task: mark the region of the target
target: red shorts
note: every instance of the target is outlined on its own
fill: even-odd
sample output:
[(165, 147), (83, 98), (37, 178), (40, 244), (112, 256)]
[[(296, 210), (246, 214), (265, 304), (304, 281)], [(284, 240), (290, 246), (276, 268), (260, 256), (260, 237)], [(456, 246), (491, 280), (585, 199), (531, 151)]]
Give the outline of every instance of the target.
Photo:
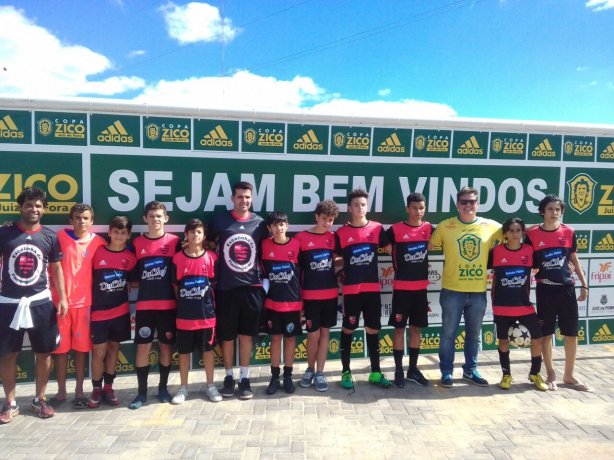
[(90, 307), (84, 307), (80, 308), (69, 308), (66, 315), (63, 319), (58, 315), (57, 319), (60, 336), (60, 344), (53, 354), (59, 354), (68, 353), (71, 349), (80, 352), (87, 352), (91, 351), (92, 347), (90, 332)]

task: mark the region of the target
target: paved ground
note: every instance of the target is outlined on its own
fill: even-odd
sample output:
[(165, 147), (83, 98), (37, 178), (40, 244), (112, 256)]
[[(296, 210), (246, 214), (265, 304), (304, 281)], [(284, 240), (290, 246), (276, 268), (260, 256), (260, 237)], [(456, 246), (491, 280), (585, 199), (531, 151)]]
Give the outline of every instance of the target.
[[(256, 395), (252, 401), (228, 400), (215, 404), (204, 400), (198, 390), (204, 377), (202, 372), (191, 372), (191, 395), (182, 406), (156, 403), (150, 396), (150, 404), (134, 412), (125, 407), (84, 410), (72, 409), (67, 402), (50, 421), (32, 417), (28, 407), (33, 390), (33, 384), (20, 385), (18, 391), (22, 414), (9, 425), (0, 426), (0, 458), (20, 459), (53, 458), (127, 458), (131, 459), (204, 458), (226, 459), (311, 458), (341, 459), (384, 458), (409, 458), (526, 459), (614, 458), (614, 345), (581, 346), (577, 364), (578, 375), (590, 382), (596, 391), (586, 394), (560, 385), (558, 392), (537, 392), (525, 379), (529, 366), (528, 351), (522, 350), (512, 352), (512, 368), (516, 380), (511, 390), (503, 392), (496, 384), (501, 376), (496, 352), (483, 352), (480, 357), (482, 374), (493, 383), (486, 389), (456, 380), (452, 390), (437, 386), (439, 374), (435, 355), (423, 355), (420, 362), (425, 374), (434, 383), (426, 389), (409, 383), (404, 389), (379, 389), (366, 383), (368, 360), (353, 361), (356, 389), (353, 394), (337, 386), (340, 365), (339, 361), (329, 363), (327, 370), (331, 390), (321, 395), (313, 389), (299, 389), (292, 397), (283, 393), (268, 397), (264, 393), (268, 378), (268, 368), (260, 367), (252, 370), (252, 380)], [(118, 394), (126, 404), (134, 395), (135, 377), (129, 376), (116, 379)], [(562, 372), (563, 358), (561, 349), (555, 349), (556, 368)], [(392, 358), (385, 358), (382, 366), (390, 375), (393, 368)], [(173, 391), (178, 383), (178, 375), (172, 374), (171, 380)], [(304, 364), (299, 364), (296, 375), (304, 370)], [(55, 384), (50, 384), (49, 395), (55, 391)], [(216, 371), (216, 378), (221, 379), (223, 374)], [(157, 376), (153, 375), (149, 382), (155, 383)]]

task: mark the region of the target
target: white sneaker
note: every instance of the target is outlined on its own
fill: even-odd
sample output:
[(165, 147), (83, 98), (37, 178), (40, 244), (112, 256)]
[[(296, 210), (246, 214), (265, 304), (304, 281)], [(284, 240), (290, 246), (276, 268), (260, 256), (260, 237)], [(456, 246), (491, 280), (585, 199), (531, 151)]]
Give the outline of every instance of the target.
[(211, 386), (207, 388), (206, 392), (205, 392), (210, 401), (214, 402), (218, 402), (222, 401), (223, 397), (215, 386)]
[(178, 405), (184, 403), (189, 393), (187, 387), (183, 386), (180, 386), (178, 390), (176, 395), (172, 398), (171, 403), (175, 405)]

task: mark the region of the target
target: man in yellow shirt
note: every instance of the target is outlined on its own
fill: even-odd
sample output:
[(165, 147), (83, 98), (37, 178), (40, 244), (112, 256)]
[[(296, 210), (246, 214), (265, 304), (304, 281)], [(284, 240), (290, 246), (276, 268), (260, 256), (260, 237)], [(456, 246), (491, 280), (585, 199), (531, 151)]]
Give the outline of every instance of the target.
[(463, 187), (457, 194), (456, 204), (459, 215), (445, 220), (438, 225), (430, 239), (429, 248), (442, 247), (444, 255), (444, 266), (440, 302), (442, 309), (442, 332), (439, 351), (441, 377), (441, 387), (452, 387), (453, 382), (452, 378), (456, 339), (461, 318), (464, 315), (465, 333), (463, 379), (480, 386), (487, 386), (488, 382), (477, 372), (478, 354), (481, 338), (481, 327), (486, 308), (487, 266), (489, 249), (502, 240), (501, 226), (498, 222), (476, 216), (479, 207), (478, 192), (475, 188)]

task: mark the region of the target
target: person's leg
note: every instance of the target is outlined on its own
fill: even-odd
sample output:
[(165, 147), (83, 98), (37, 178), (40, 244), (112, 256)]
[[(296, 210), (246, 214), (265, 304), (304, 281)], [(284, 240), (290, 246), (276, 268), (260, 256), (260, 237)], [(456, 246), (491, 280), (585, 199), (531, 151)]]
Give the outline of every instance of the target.
[(75, 363), (75, 376), (76, 380), (75, 389), (75, 399), (84, 398), (84, 382), (86, 371), (86, 362), (89, 352), (74, 351)]
[(231, 340), (223, 340), (221, 343), (222, 355), (227, 376), (229, 371), (231, 376), (232, 376), (233, 365), (235, 352), (235, 339)]
[(0, 357), (0, 378), (2, 381), (6, 402), (8, 404), (15, 401), (16, 393), (17, 360), (19, 353), (17, 352), (11, 352)]
[(59, 354), (53, 354), (53, 358), (55, 374), (58, 388), (56, 395), (55, 394), (54, 399), (59, 401), (63, 401), (67, 399), (67, 385), (66, 387), (67, 377), (68, 353), (61, 353)]
[(105, 371), (106, 363), (106, 359), (108, 347), (107, 342), (98, 344), (94, 344), (92, 354), (92, 360), (91, 364), (92, 372), (92, 380), (95, 381), (101, 380), (103, 377), (103, 372)]
[(51, 369), (51, 355), (48, 353), (36, 353), (35, 365), (36, 383), (36, 397), (42, 400), (45, 396), (46, 389), (48, 382)]
[(446, 289), (442, 289), (440, 296), (440, 304), (442, 308), (442, 328), (439, 351), (439, 365), (442, 376), (452, 375), (453, 371), (455, 348), (455, 340), (457, 335), (461, 317), (463, 312), (464, 294)]
[(481, 342), (482, 328), (482, 324), (486, 309), (486, 292), (482, 293), (473, 293), (469, 294), (469, 300), (464, 309), (465, 329), (465, 338), (464, 351), (465, 361), (463, 368), (465, 374), (471, 374), (477, 369), (478, 363), (478, 355)]
[(565, 363), (564, 369), (563, 382), (567, 384), (577, 384), (578, 382), (574, 375), (575, 364), (577, 348), (577, 336), (564, 336), (564, 341)]
[(319, 337), (317, 351), (317, 363), (316, 372), (323, 373), (325, 365), (328, 355), (328, 351), (330, 336), (330, 328), (321, 327), (319, 331)]
[(109, 375), (115, 376), (116, 372), (117, 359), (120, 347), (120, 343), (115, 341), (107, 341), (106, 344), (105, 369), (105, 373)]
[(316, 367), (316, 361), (319, 368), (320, 367), (319, 358), (321, 354), (318, 353), (320, 344), (321, 329), (312, 332), (308, 332), (307, 339), (307, 366), (313, 371)]
[(213, 350), (203, 352), (203, 364), (205, 372), (206, 382), (208, 386), (212, 386), (214, 383), (214, 365), (215, 356)]
[(188, 383), (189, 370), (190, 366), (190, 361), (191, 353), (179, 353), (179, 364), (180, 382), (180, 386), (187, 387)]
[(285, 336), (283, 340), (284, 355), (283, 378), (283, 388), (286, 393), (295, 393), (295, 387), (292, 379), (293, 365), (296, 346), (296, 336), (292, 335), (294, 336), (289, 337)]

